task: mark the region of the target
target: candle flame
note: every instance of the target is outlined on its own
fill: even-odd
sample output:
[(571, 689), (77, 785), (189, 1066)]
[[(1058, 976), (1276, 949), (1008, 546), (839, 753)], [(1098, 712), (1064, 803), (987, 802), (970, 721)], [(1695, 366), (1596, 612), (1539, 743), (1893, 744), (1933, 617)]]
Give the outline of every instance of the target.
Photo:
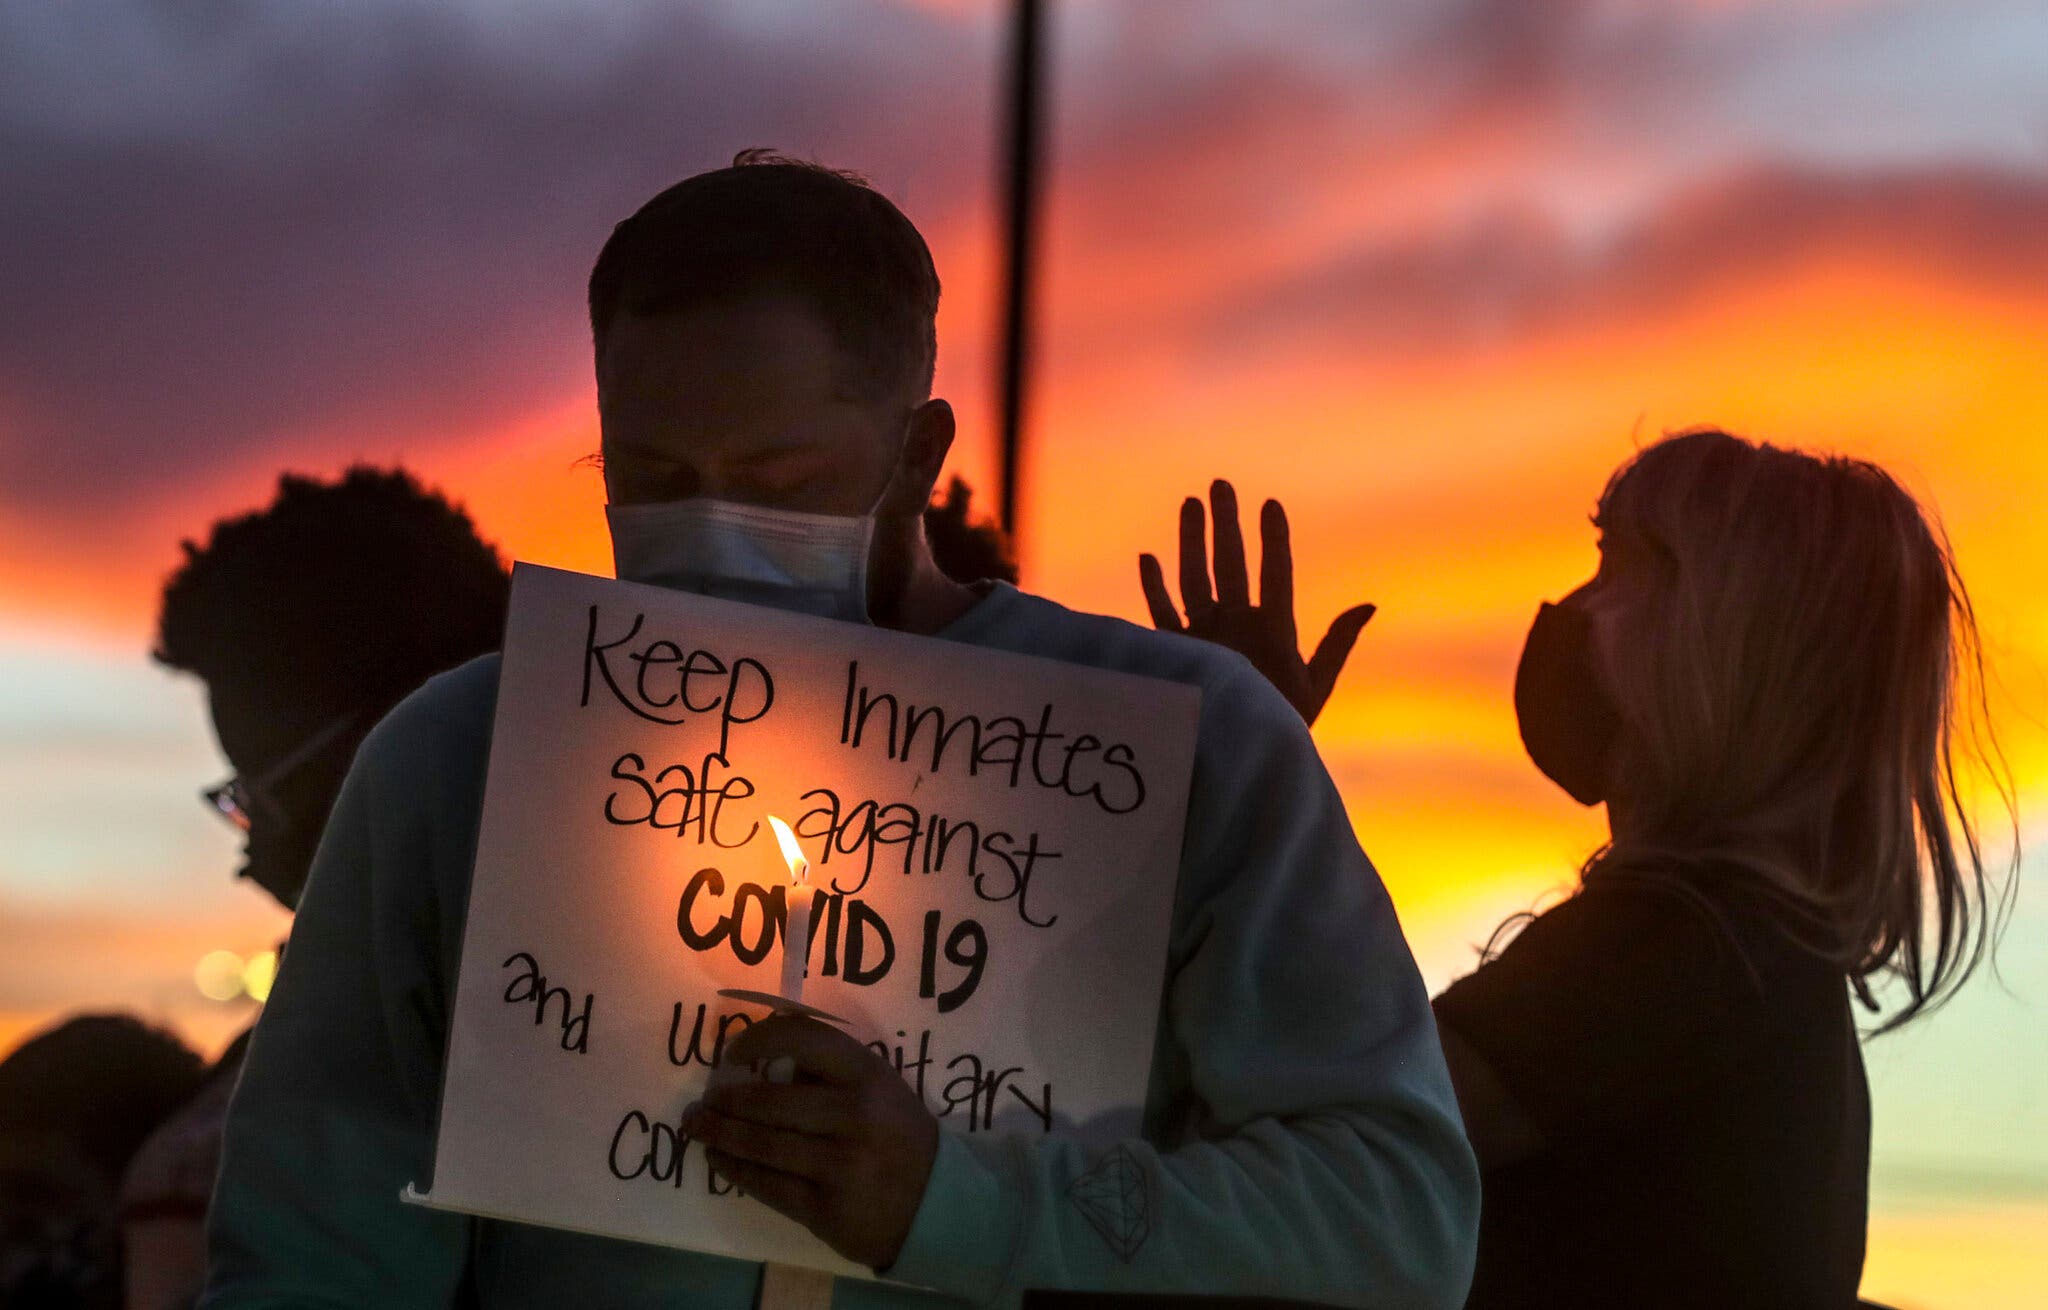
[(775, 835), (783, 856), (790, 870), (793, 883), (802, 884), (807, 880), (809, 865), (799, 846), (792, 830), (781, 818), (769, 814), (768, 822)]

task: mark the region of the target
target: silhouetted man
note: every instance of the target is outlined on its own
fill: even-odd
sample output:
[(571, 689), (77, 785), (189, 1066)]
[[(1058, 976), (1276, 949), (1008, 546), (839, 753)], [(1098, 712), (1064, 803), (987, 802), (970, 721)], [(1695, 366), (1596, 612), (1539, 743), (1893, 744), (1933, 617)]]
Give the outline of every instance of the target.
[[(727, 1053), (740, 1062), (790, 1055), (810, 1090), (800, 1109), (756, 1084), (711, 1093), (690, 1127), (715, 1168), (846, 1255), (900, 1280), (977, 1302), (1014, 1304), (1025, 1288), (1056, 1286), (1291, 1295), (1366, 1306), (1453, 1307), (1464, 1297), (1477, 1215), (1477, 1182), (1422, 987), (1390, 906), (1297, 714), (1247, 663), (1217, 647), (1062, 608), (1001, 583), (960, 584), (935, 565), (919, 523), (955, 432), (951, 407), (932, 396), (938, 280), (922, 237), (886, 199), (847, 175), (753, 154), (665, 191), (613, 232), (589, 283), (610, 523), (620, 577), (1199, 686), (1203, 702), (1145, 1135), (1117, 1145), (1151, 1204), (1142, 1242), (1098, 1231), (1073, 1187), (1108, 1158), (1058, 1134), (1027, 1138), (943, 1133), (917, 1093), (854, 1038), (806, 1019), (770, 1019), (747, 1030)], [(322, 1303), (439, 1306), (473, 1293), (488, 1305), (751, 1306), (762, 1267), (749, 1262), (403, 1207), (399, 1189), (431, 1178), (435, 1110), (498, 671), (491, 658), (431, 682), (366, 741), (336, 810), (237, 1097), (217, 1204), (215, 1307)], [(834, 1300), (843, 1308), (932, 1303), (913, 1288), (841, 1280)]]

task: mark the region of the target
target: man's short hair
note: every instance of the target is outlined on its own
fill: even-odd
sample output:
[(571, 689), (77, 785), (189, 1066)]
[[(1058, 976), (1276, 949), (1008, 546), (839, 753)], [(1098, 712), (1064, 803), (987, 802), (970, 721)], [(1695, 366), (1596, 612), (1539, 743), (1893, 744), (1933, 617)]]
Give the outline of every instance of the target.
[(435, 674), (499, 647), (509, 596), (509, 577), (495, 549), (480, 538), (466, 513), (401, 470), (355, 466), (332, 484), (286, 473), (272, 504), (259, 511), (215, 523), (205, 544), (184, 542), (185, 561), (164, 586), (155, 659), (172, 669), (194, 673), (213, 686), (255, 687), (335, 713), (381, 711)]
[(920, 401), (929, 397), (934, 378), (939, 280), (928, 246), (906, 215), (859, 176), (756, 148), (740, 152), (731, 167), (699, 174), (667, 188), (615, 228), (599, 255), (589, 280), (589, 309), (596, 358), (602, 359), (610, 326), (623, 313), (651, 315), (766, 293), (791, 294), (817, 311), (858, 370), (849, 387), (862, 399), (879, 400), (910, 392)]

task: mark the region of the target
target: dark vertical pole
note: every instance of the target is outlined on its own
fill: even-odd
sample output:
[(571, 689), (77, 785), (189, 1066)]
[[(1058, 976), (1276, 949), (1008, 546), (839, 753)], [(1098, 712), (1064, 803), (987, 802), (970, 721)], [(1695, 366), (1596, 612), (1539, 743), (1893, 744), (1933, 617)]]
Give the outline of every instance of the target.
[(1024, 399), (1029, 360), (1030, 293), (1038, 191), (1044, 5), (1040, 0), (1018, 0), (1014, 11), (1011, 53), (1008, 148), (1005, 295), (1002, 352), (1000, 367), (1001, 519), (1015, 549), (1020, 537), (1020, 476)]

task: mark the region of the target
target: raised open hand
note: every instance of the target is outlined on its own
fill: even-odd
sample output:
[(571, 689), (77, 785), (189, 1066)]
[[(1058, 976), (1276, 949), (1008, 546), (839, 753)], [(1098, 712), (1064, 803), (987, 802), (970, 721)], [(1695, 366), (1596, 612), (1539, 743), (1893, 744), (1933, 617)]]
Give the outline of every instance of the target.
[(1360, 632), (1377, 610), (1372, 604), (1357, 605), (1338, 616), (1307, 661), (1300, 658), (1294, 613), (1291, 545), (1285, 511), (1277, 500), (1266, 500), (1261, 513), (1262, 556), (1259, 604), (1251, 603), (1246, 558), (1234, 487), (1220, 479), (1210, 489), (1214, 520), (1214, 594), (1202, 502), (1193, 496), (1183, 502), (1180, 515), (1180, 578), (1185, 624), (1166, 586), (1159, 559), (1148, 553), (1139, 556), (1141, 582), (1155, 627), (1219, 643), (1242, 654), (1281, 691), (1307, 722), (1312, 724), (1329, 697)]

